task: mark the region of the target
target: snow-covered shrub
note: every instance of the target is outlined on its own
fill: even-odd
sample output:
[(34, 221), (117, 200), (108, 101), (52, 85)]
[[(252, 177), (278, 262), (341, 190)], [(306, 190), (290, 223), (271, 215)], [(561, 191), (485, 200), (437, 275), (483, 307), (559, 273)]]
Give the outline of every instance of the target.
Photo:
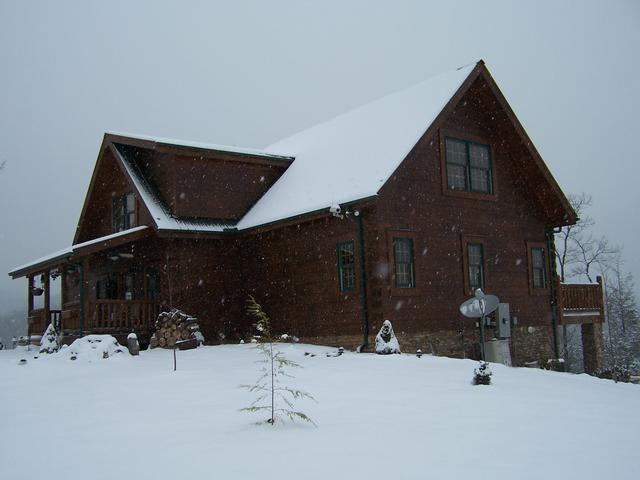
[(489, 366), (489, 363), (487, 362), (480, 361), (478, 366), (474, 370), (473, 385), (491, 385), (491, 380), (492, 372)]
[(107, 359), (115, 355), (123, 353), (126, 348), (119, 344), (113, 336), (109, 335), (88, 335), (81, 338), (76, 339), (69, 347), (62, 350), (60, 354), (69, 355), (70, 359), (85, 358), (89, 360)]
[(278, 350), (276, 343), (279, 337), (272, 335), (270, 319), (253, 297), (249, 296), (247, 302), (247, 313), (256, 318), (254, 327), (259, 334), (251, 338), (264, 359), (256, 362), (262, 364), (260, 375), (253, 385), (239, 385), (243, 388), (256, 395), (256, 399), (248, 406), (239, 410), (250, 413), (265, 412), (270, 415), (266, 422), (272, 425), (286, 417), (291, 421), (302, 420), (316, 425), (305, 413), (294, 409), (294, 401), (306, 398), (314, 399), (307, 392), (289, 387), (283, 384), (283, 380), (292, 376), (286, 372), (287, 368), (300, 368), (300, 365), (286, 358), (282, 352)]
[(389, 320), (385, 320), (380, 331), (377, 335), (375, 341), (375, 350), (377, 354), (399, 354), (401, 353), (398, 341), (394, 333), (392, 325)]
[(541, 369), (553, 371), (558, 372), (565, 372), (565, 364), (564, 359), (559, 359), (551, 358), (546, 360), (541, 360), (539, 363)]
[(39, 354), (51, 354), (57, 352), (60, 348), (59, 338), (53, 324), (50, 323), (40, 341), (40, 345)]
[(603, 369), (597, 372), (596, 375), (599, 378), (613, 380), (617, 383), (618, 382), (629, 383), (631, 380), (631, 372), (627, 367), (619, 365), (615, 365), (612, 367)]

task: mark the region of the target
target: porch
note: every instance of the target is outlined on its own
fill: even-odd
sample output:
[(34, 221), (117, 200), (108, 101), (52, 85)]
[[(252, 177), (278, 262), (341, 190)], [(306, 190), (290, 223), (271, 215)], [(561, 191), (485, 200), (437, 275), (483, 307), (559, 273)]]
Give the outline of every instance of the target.
[(604, 306), (604, 294), (602, 282), (602, 278), (598, 275), (596, 284), (566, 284), (557, 282), (557, 297), (558, 323), (562, 325), (571, 324), (583, 324), (602, 323), (605, 321)]
[[(162, 254), (146, 226), (131, 229), (74, 246), (10, 272), (12, 278), (27, 277), (27, 317), (29, 334), (42, 334), (49, 324), (53, 324), (63, 336), (75, 336), (93, 333), (100, 334), (125, 335), (131, 332), (150, 334), (162, 307), (160, 296), (160, 270)], [(52, 308), (52, 280), (60, 284), (60, 307)]]
[(44, 308), (30, 310), (28, 316), (29, 334), (42, 334), (49, 324), (53, 324), (64, 335), (82, 335), (92, 333), (100, 334), (105, 333), (116, 335), (127, 334), (133, 331), (140, 333), (152, 332), (155, 322), (161, 310), (161, 303), (157, 301), (143, 300), (115, 300), (109, 299), (89, 302), (89, 316), (82, 321), (79, 306), (58, 310), (51, 309), (47, 312)]

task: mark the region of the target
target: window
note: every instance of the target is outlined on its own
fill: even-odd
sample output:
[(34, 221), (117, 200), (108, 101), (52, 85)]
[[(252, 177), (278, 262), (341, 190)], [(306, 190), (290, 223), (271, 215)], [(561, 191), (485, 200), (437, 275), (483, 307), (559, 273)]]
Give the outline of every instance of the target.
[(483, 245), (479, 243), (467, 243), (468, 278), (469, 288), (472, 292), (479, 288), (484, 289), (484, 258)]
[(112, 224), (113, 232), (123, 231), (136, 226), (136, 217), (135, 198), (133, 193), (129, 192), (112, 199)]
[(96, 299), (118, 299), (118, 285), (116, 277), (111, 275), (103, 275), (97, 280), (96, 285)]
[(337, 252), (339, 276), (339, 283), (340, 291), (353, 291), (355, 287), (355, 266), (354, 245), (353, 241), (338, 243)]
[(535, 247), (531, 249), (531, 265), (532, 285), (534, 289), (543, 289), (547, 288), (547, 280), (545, 256), (545, 250), (541, 247)]
[(488, 145), (450, 138), (445, 138), (445, 150), (447, 181), (447, 186), (449, 190), (456, 191), (482, 193), (489, 194), (493, 194), (492, 175), (490, 149)]
[(395, 286), (398, 288), (415, 288), (413, 244), (413, 239), (404, 237), (393, 237), (393, 249), (395, 269)]
[(158, 271), (154, 269), (148, 269), (146, 274), (147, 280), (147, 300), (151, 301), (155, 301), (159, 300), (160, 296), (160, 275)]
[(130, 301), (136, 299), (135, 290), (135, 273), (127, 273), (123, 275), (124, 298), (122, 299)]

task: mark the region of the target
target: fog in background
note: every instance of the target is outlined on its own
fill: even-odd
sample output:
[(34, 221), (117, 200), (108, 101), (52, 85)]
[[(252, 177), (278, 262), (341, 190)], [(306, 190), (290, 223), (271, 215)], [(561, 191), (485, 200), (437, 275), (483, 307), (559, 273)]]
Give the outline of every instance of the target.
[(0, 177), (0, 312), (26, 308), (26, 279), (11, 281), (5, 273), (16, 266), (70, 245), (104, 131), (114, 131), (258, 148), (381, 96), (424, 80), (429, 76), (483, 59), (565, 193), (586, 191), (593, 195), (597, 230), (625, 248), (626, 265), (640, 283), (640, 257), (635, 246), (640, 232), (637, 210), (640, 206), (639, 169), (640, 1), (431, 2), (421, 1), (290, 1), (169, 2), (155, 1), (0, 1), (0, 162), (7, 161)]

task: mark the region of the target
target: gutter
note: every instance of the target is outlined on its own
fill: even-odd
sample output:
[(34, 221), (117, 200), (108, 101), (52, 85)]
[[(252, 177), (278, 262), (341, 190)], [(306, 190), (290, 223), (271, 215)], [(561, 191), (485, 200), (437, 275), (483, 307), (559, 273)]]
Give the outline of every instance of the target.
[(360, 353), (369, 346), (369, 317), (367, 291), (366, 270), (366, 252), (364, 232), (363, 217), (361, 210), (353, 210), (347, 207), (343, 211), (340, 205), (333, 205), (328, 211), (335, 217), (341, 219), (354, 217), (357, 225), (357, 232), (359, 248), (360, 282), (360, 296), (362, 316), (361, 321), (361, 329), (363, 337), (362, 344), (357, 347), (356, 351)]
[(554, 353), (555, 359), (559, 358), (560, 355), (558, 341), (558, 303), (557, 299), (558, 293), (556, 289), (556, 281), (557, 276), (556, 261), (555, 262), (556, 257), (554, 237), (555, 230), (552, 228), (545, 231), (545, 235), (547, 243), (548, 259), (550, 275), (549, 283), (551, 300), (550, 298), (552, 314), (552, 327), (553, 335)]
[(365, 257), (366, 259), (365, 250), (364, 229), (363, 227), (362, 212), (358, 211), (353, 212), (357, 219), (360, 260), (361, 293), (360, 291), (362, 311), (362, 325), (363, 343), (356, 349), (360, 354), (369, 344), (369, 323), (368, 306), (367, 291), (366, 274)]

